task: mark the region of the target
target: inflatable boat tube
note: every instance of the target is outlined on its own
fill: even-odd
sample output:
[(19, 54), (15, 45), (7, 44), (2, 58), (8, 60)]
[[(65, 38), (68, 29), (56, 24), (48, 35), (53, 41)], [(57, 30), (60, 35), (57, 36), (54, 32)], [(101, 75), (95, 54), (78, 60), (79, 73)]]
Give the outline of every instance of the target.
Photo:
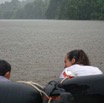
[[(63, 86), (62, 86), (66, 91), (71, 93), (73, 96), (75, 100), (75, 103), (104, 103), (104, 75), (95, 75), (93, 76), (86, 76), (78, 77), (70, 79), (68, 79), (63, 82)], [(61, 80), (57, 81), (59, 83), (60, 81)]]
[(20, 83), (6, 82), (0, 82), (0, 103), (42, 103), (42, 98), (39, 92), (32, 87), (26, 84)]

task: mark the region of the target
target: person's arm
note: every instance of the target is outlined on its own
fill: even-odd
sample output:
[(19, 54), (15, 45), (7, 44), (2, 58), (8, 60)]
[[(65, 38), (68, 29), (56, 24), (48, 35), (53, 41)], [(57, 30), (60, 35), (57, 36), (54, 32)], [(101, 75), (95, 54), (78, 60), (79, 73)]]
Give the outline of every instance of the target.
[(74, 76), (74, 74), (68, 69), (70, 68), (65, 68), (63, 72), (61, 73), (60, 78), (67, 78), (68, 77), (69, 78), (73, 78)]

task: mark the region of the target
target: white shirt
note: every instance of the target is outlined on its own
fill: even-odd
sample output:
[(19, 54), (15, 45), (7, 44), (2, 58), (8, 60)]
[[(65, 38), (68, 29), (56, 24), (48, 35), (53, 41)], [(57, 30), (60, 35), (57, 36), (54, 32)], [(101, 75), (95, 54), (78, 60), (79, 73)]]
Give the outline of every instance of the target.
[(99, 68), (92, 66), (88, 66), (76, 64), (74, 65), (73, 65), (64, 69), (60, 76), (60, 78), (64, 78), (68, 76), (70, 78), (76, 77), (77, 76), (81, 76), (94, 75), (103, 74), (103, 73)]

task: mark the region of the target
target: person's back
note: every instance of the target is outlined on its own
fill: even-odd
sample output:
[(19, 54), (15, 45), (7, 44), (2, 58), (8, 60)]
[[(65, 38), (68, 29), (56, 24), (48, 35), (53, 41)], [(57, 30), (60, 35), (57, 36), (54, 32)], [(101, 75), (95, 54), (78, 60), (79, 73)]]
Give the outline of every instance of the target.
[(65, 68), (65, 70), (61, 73), (60, 78), (63, 78), (68, 75), (71, 77), (84, 76), (92, 75), (96, 75), (103, 74), (103, 73), (99, 68), (92, 66), (88, 66), (76, 64), (74, 65), (73, 65), (69, 67)]
[(9, 79), (10, 77), (11, 70), (11, 66), (8, 62), (4, 60), (0, 60), (0, 81), (5, 81), (3, 82), (10, 81)]

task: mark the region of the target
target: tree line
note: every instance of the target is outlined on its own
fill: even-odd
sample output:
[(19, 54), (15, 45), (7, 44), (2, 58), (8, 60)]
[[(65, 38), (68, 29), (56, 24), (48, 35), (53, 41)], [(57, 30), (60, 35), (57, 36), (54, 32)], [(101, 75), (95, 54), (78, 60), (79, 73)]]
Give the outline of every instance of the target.
[(17, 0), (13, 0), (10, 2), (5, 2), (5, 3), (0, 5), (0, 19), (58, 19), (75, 20), (104, 20), (104, 0), (28, 0), (21, 2)]

